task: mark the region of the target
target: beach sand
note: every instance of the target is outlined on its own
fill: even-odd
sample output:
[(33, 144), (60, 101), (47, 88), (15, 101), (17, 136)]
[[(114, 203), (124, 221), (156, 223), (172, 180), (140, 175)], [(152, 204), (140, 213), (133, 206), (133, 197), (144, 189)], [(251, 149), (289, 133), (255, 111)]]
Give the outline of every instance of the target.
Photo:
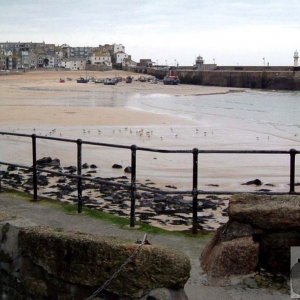
[[(242, 90), (233, 88), (190, 85), (166, 86), (161, 83), (153, 84), (134, 81), (130, 85), (123, 82), (113, 86), (92, 83), (78, 84), (75, 79), (87, 75), (82, 71), (34, 71), (12, 75), (0, 75), (0, 127), (2, 131), (10, 131), (75, 139), (79, 138), (90, 141), (127, 145), (135, 144), (141, 147), (150, 147), (168, 149), (191, 149), (199, 144), (202, 149), (255, 149), (259, 148), (274, 149), (288, 149), (284, 140), (273, 136), (269, 142), (267, 135), (257, 140), (255, 131), (248, 131), (233, 127), (229, 129), (218, 124), (218, 131), (213, 131), (210, 124), (199, 125), (195, 120), (177, 116), (147, 112), (128, 108), (125, 99), (138, 95), (154, 95), (153, 101), (163, 101), (163, 97), (155, 97), (155, 95), (193, 95), (222, 94)], [(237, 189), (246, 191), (248, 187), (239, 185), (248, 180), (254, 180), (253, 176), (263, 176), (265, 182), (272, 181), (281, 192), (286, 188), (286, 184), (281, 182), (288, 180), (288, 168), (282, 178), (281, 170), (288, 162), (288, 157), (278, 158), (262, 156), (244, 156), (237, 160), (237, 155), (207, 155), (199, 158), (199, 185), (211, 190), (210, 184), (219, 184), (223, 190)], [(162, 186), (169, 184), (182, 188), (190, 188), (192, 175), (192, 155), (168, 155), (145, 152), (139, 152), (137, 160), (138, 166), (138, 175), (140, 179), (149, 179)], [(115, 175), (115, 171), (111, 170), (112, 164), (117, 163), (124, 165), (130, 165), (130, 151), (108, 148), (102, 148), (86, 147), (83, 158), (89, 163), (95, 162), (103, 166), (102, 171), (105, 176)], [(39, 156), (58, 156), (66, 164), (75, 164), (76, 160), (74, 145), (54, 144), (44, 140), (39, 143)], [(26, 146), (16, 142), (17, 138), (10, 138), (8, 142), (14, 149), (3, 147), (1, 156), (8, 159), (31, 160), (30, 145)], [(136, 80), (141, 74), (120, 71), (109, 71), (105, 72), (88, 72), (88, 76), (99, 78), (133, 76)], [(275, 158), (278, 170), (272, 167)], [(66, 83), (59, 83), (60, 78), (66, 79)], [(228, 131), (231, 135), (227, 142)], [(213, 124), (219, 121), (216, 117)], [(196, 131), (201, 127), (202, 131)]]
[[(197, 145), (201, 145), (201, 149), (269, 149), (288, 148), (285, 140), (275, 136), (269, 141), (264, 134), (258, 142), (256, 132), (233, 127), (229, 129), (218, 124), (217, 131), (210, 127), (212, 123), (218, 123), (217, 119), (207, 125), (198, 123), (194, 120), (183, 117), (149, 112), (132, 109), (127, 106), (127, 99), (136, 95), (152, 95), (154, 101), (164, 101), (162, 95), (193, 95), (222, 94), (242, 90), (232, 88), (188, 85), (166, 86), (161, 83), (153, 84), (134, 81), (130, 85), (123, 82), (113, 86), (92, 83), (78, 84), (75, 79), (86, 75), (85, 72), (61, 71), (35, 71), (13, 75), (0, 75), (0, 130), (4, 131), (62, 138), (79, 139), (96, 142), (118, 144), (129, 146), (133, 144), (143, 147), (162, 149), (191, 149)], [(199, 168), (198, 189), (208, 191), (255, 191), (262, 188), (280, 191), (288, 191), (289, 173), (289, 157), (267, 157), (263, 155), (237, 157), (236, 155), (199, 155)], [(137, 179), (139, 183), (152, 182), (154, 186), (162, 189), (175, 190), (166, 186), (170, 185), (180, 189), (192, 190), (192, 154), (166, 154), (138, 151), (137, 156)], [(116, 177), (126, 175), (123, 170), (111, 169), (116, 162), (124, 167), (131, 165), (131, 150), (83, 145), (83, 163), (96, 164), (98, 168), (95, 176), (106, 177)], [(1, 141), (0, 161), (32, 165), (31, 140), (18, 137), (8, 137), (2, 136)], [(76, 143), (61, 143), (38, 139), (38, 159), (47, 156), (60, 159), (63, 166), (76, 165)], [(136, 79), (141, 75), (117, 70), (107, 72), (88, 72), (88, 76), (99, 78), (132, 76)], [(240, 185), (243, 183), (259, 177), (265, 183), (261, 187)], [(66, 79), (66, 83), (59, 83), (60, 78)], [(231, 141), (227, 141), (229, 131)], [(219, 223), (211, 224), (215, 228)]]
[[(0, 122), (0, 126), (14, 126), (31, 125), (35, 127), (39, 124), (41, 126), (88, 126), (143, 125), (155, 125), (190, 124), (185, 120), (167, 116), (133, 110), (123, 107), (110, 107), (98, 106), (93, 99), (89, 105), (93, 107), (86, 107), (80, 99), (95, 97), (95, 92), (103, 100), (109, 101), (115, 94), (123, 95), (134, 94), (160, 94), (183, 95), (194, 95), (223, 93), (227, 93), (232, 89), (221, 87), (209, 87), (189, 85), (167, 86), (161, 83), (157, 84), (152, 84), (135, 81), (131, 84), (127, 84), (123, 82), (113, 86), (92, 83), (84, 84), (77, 84), (75, 80), (81, 76), (85, 76), (85, 72), (77, 71), (33, 71), (35, 72), (22, 73), (15, 75), (4, 75), (0, 76), (0, 97), (1, 101)], [(121, 71), (108, 71), (106, 72), (88, 72), (88, 76), (98, 78), (116, 77), (117, 76), (125, 78), (128, 74), (138, 79), (140, 74)], [(66, 79), (66, 83), (59, 83), (60, 78)], [(73, 79), (70, 81), (65, 78)]]

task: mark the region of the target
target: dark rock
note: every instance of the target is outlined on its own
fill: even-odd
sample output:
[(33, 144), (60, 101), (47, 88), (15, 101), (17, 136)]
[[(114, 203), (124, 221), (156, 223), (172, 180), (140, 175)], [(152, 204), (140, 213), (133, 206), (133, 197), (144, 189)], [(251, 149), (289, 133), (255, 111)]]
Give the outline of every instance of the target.
[(112, 167), (112, 168), (117, 169), (122, 169), (123, 168), (122, 165), (117, 164), (113, 164)]
[(75, 191), (76, 190), (78, 189), (74, 187), (72, 187), (69, 185), (60, 185), (58, 184), (57, 186), (62, 194), (65, 195), (67, 195)]
[(262, 184), (261, 180), (257, 179), (254, 180), (250, 181), (249, 181), (245, 183), (241, 184), (244, 185), (254, 185), (258, 186), (262, 185)]
[(72, 173), (71, 174), (76, 172), (77, 170), (78, 169), (74, 166), (70, 166), (63, 168), (68, 171), (70, 172), (68, 173)]
[(85, 162), (82, 166), (82, 169), (88, 169), (89, 167), (90, 166), (86, 163)]
[(17, 170), (17, 168), (18, 167), (10, 165), (8, 166), (7, 167), (7, 171), (10, 171), (8, 172), (13, 171)]
[(127, 173), (131, 173), (132, 171), (131, 167), (130, 166), (126, 166), (128, 167), (125, 167), (124, 172)]
[(209, 200), (205, 200), (202, 202), (201, 209), (211, 209), (215, 210), (217, 207), (217, 203), (215, 203)]
[(91, 164), (90, 167), (92, 169), (96, 169), (98, 167), (94, 164)]
[(177, 189), (177, 187), (172, 185), (166, 185), (165, 187), (173, 189)]
[(38, 185), (42, 186), (46, 186), (50, 183), (49, 182), (47, 178), (47, 176), (41, 175), (40, 174), (37, 178), (38, 182)]
[(37, 162), (36, 162), (38, 167), (52, 166), (53, 167), (60, 167), (60, 160), (56, 158), (57, 159), (53, 159), (50, 157), (44, 157), (42, 158), (37, 160)]
[(217, 184), (208, 184), (205, 186), (215, 187), (219, 187), (219, 185)]

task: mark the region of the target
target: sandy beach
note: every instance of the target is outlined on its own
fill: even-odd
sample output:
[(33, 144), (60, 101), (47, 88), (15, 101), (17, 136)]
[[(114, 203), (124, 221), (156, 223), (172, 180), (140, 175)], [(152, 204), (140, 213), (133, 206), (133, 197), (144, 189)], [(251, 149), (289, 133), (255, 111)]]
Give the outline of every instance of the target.
[[(0, 129), (4, 131), (56, 137), (125, 145), (129, 146), (135, 144), (141, 147), (148, 147), (160, 149), (192, 149), (196, 147), (203, 149), (284, 149), (295, 148), (299, 137), (292, 135), (288, 137), (274, 131), (267, 131), (268, 125), (262, 130), (261, 125), (251, 122), (242, 129), (238, 118), (230, 120), (225, 116), (217, 116), (215, 107), (205, 112), (205, 118), (195, 119), (186, 116), (184, 110), (190, 107), (184, 105), (186, 98), (196, 96), (188, 103), (194, 103), (199, 95), (226, 95), (233, 92), (243, 92), (243, 90), (223, 87), (198, 86), (192, 85), (165, 86), (161, 82), (154, 84), (134, 80), (130, 85), (123, 81), (114, 86), (93, 83), (79, 84), (76, 79), (85, 75), (96, 78), (124, 77), (131, 75), (137, 80), (141, 74), (119, 71), (97, 72), (42, 71), (0, 76)], [(267, 156), (262, 155), (237, 157), (236, 155), (199, 155), (199, 176), (198, 181), (199, 189), (207, 191), (224, 191), (228, 190), (249, 191), (265, 190), (288, 191), (289, 176), (288, 171), (289, 157)], [(137, 157), (137, 182), (166, 190), (183, 189), (192, 189), (192, 154), (173, 154), (169, 155), (150, 152), (139, 151)], [(131, 154), (129, 150), (90, 146), (83, 146), (83, 163), (98, 165), (95, 176), (108, 177), (118, 177), (126, 175), (123, 170), (112, 169), (113, 163), (121, 164), (123, 169), (131, 164)], [(0, 160), (31, 165), (31, 141), (23, 138), (2, 136)], [(76, 165), (76, 145), (43, 140), (38, 140), (38, 158), (46, 157), (59, 158), (62, 166)], [(200, 215), (208, 220), (213, 218), (214, 222), (208, 221), (208, 228), (215, 228), (225, 221), (224, 212), (226, 200), (208, 200), (223, 203), (221, 208), (212, 204), (216, 208), (203, 211)], [(177, 216), (176, 226), (171, 226), (166, 220), (166, 216), (158, 216), (152, 220), (152, 224), (173, 229), (186, 229), (187, 225), (177, 225), (177, 221), (190, 216), (184, 213)], [(169, 103), (168, 113), (159, 113), (154, 109), (157, 105), (167, 103), (170, 98), (177, 100), (177, 105), (182, 106), (182, 113), (173, 114)], [(263, 181), (263, 186), (250, 186), (241, 184), (259, 177)], [(139, 104), (146, 100), (146, 109), (139, 109)], [(87, 191), (90, 197), (102, 197)], [(144, 208), (140, 207), (140, 213), (145, 213)], [(59, 82), (60, 78), (66, 79), (64, 83)], [(74, 194), (67, 201), (73, 201)], [(104, 200), (103, 207), (108, 204)], [(206, 106), (200, 106), (201, 111)]]
[[(232, 89), (220, 87), (209, 87), (188, 85), (172, 86), (166, 86), (161, 83), (157, 84), (152, 84), (135, 81), (131, 84), (127, 84), (122, 82), (114, 86), (90, 83), (86, 84), (77, 84), (75, 80), (81, 76), (86, 76), (85, 72), (77, 71), (33, 71), (35, 72), (22, 73), (15, 75), (4, 75), (0, 76), (0, 97), (1, 101), (0, 122), (1, 126), (16, 126), (24, 124), (36, 127), (37, 124), (45, 126), (68, 126), (81, 125), (85, 126), (144, 125), (189, 124), (185, 120), (154, 114), (132, 110), (126, 108), (106, 107), (94, 105), (91, 102), (92, 107), (82, 107), (82, 103), (75, 100), (77, 96), (89, 98), (89, 94), (93, 92), (99, 93), (101, 99), (109, 99), (115, 94), (125, 95), (138, 93), (143, 94), (197, 95), (202, 95), (221, 93), (227, 93)], [(122, 77), (131, 76), (138, 80), (140, 74), (121, 71), (108, 71), (106, 72), (88, 72), (88, 77), (103, 78)], [(66, 79), (66, 83), (59, 83), (60, 78)], [(58, 96), (62, 101), (54, 100)]]

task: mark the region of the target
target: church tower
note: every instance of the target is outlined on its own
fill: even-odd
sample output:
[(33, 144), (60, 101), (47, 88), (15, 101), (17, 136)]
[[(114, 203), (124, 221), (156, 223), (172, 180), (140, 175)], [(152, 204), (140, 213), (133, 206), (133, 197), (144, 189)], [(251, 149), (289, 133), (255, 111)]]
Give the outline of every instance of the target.
[(298, 61), (299, 57), (297, 49), (294, 53), (294, 67), (298, 67)]

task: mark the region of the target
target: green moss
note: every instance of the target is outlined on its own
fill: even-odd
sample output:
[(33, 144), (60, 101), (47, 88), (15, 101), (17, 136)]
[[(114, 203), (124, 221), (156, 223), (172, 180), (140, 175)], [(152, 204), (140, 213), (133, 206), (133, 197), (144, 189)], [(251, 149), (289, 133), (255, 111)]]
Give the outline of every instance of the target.
[[(205, 231), (200, 231), (196, 234), (194, 234), (190, 231), (169, 231), (140, 222), (136, 222), (136, 230), (144, 232), (153, 234), (178, 236), (194, 238), (203, 239), (210, 239), (213, 235), (213, 233), (203, 232)], [(129, 226), (129, 218), (122, 217), (111, 214), (94, 209), (84, 207), (82, 214), (83, 215), (104, 221), (108, 223), (112, 223), (117, 225), (121, 228), (125, 230), (132, 230)], [(76, 205), (68, 204), (60, 202), (62, 201), (46, 198), (39, 198), (38, 201), (39, 204), (58, 209), (62, 208), (65, 213), (77, 215), (78, 214)], [(23, 192), (12, 190), (8, 190), (4, 190), (9, 193), (13, 196), (21, 200), (28, 201), (33, 201), (31, 196)]]

